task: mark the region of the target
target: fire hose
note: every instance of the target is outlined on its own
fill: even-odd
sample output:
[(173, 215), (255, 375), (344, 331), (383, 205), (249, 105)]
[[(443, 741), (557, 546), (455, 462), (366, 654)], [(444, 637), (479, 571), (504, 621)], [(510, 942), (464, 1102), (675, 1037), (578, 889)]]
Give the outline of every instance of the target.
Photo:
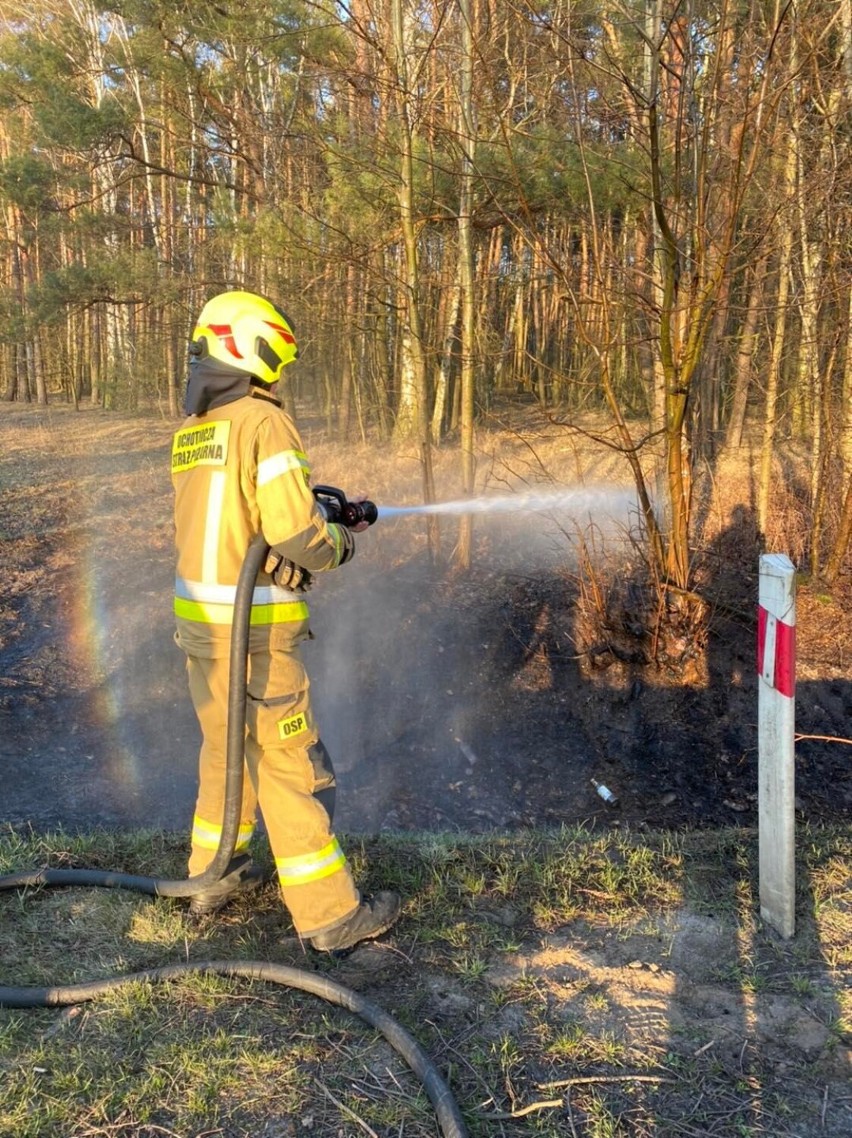
[[(12, 1008), (58, 1007), (89, 1001), (103, 994), (137, 982), (159, 982), (190, 974), (211, 974), (265, 981), (307, 992), (351, 1012), (379, 1031), (419, 1078), (433, 1106), (444, 1138), (467, 1138), (467, 1130), (452, 1092), (431, 1058), (413, 1036), (377, 1004), (321, 974), (264, 961), (212, 960), (165, 965), (109, 978), (61, 986), (19, 987), (0, 985), (0, 1006)], [(231, 641), (227, 728), (225, 798), (221, 839), (213, 860), (202, 874), (181, 880), (88, 869), (44, 869), (18, 872), (0, 877), (0, 890), (48, 886), (87, 886), (123, 888), (158, 896), (189, 897), (220, 881), (233, 856), (238, 833), (243, 780), (250, 616), (254, 585), (271, 549), (262, 534), (258, 534), (250, 545), (237, 582)], [(348, 502), (342, 492), (331, 487), (316, 487), (317, 503), (328, 520), (352, 526), (366, 520), (371, 525), (378, 515), (373, 502)]]

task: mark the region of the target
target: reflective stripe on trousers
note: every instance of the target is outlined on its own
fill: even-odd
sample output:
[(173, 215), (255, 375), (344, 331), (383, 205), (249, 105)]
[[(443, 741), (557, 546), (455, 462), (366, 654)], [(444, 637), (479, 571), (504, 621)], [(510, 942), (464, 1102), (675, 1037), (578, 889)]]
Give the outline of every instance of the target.
[(296, 886), (320, 880), (336, 872), (345, 865), (345, 855), (336, 838), (335, 838), (321, 850), (315, 853), (289, 857), (276, 858), (276, 866), (282, 887)]
[[(192, 840), (193, 845), (203, 849), (218, 850), (223, 828), (223, 824), (215, 824), (207, 821), (196, 814), (193, 819)], [(248, 848), (254, 833), (255, 823), (242, 823), (239, 827), (237, 841), (235, 847), (235, 853), (242, 853)]]

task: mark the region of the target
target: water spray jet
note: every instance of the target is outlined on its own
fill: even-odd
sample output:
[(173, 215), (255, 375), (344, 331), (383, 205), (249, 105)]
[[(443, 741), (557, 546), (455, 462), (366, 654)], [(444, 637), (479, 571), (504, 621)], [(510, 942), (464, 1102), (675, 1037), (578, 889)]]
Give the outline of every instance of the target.
[(492, 497), (487, 495), (444, 502), (397, 506), (376, 506), (377, 519), (389, 519), (406, 516), (439, 515), (505, 514), (527, 512), (570, 512), (575, 516), (591, 512), (622, 513), (634, 504), (634, 497), (627, 491), (616, 488), (587, 488), (583, 487), (545, 492), (532, 492)]

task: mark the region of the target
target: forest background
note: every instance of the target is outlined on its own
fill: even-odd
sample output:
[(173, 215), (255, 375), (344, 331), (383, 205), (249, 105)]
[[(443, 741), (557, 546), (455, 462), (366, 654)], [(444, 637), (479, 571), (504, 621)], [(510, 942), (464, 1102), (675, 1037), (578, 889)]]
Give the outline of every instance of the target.
[[(473, 490), (477, 419), (517, 397), (531, 398), (568, 431), (588, 430), (624, 456), (636, 485), (651, 575), (682, 591), (691, 585), (690, 529), (699, 480), (723, 446), (738, 448), (752, 420), (758, 530), (771, 541), (770, 493), (779, 438), (804, 440), (809, 474), (801, 549), (812, 572), (831, 584), (839, 574), (852, 526), (852, 223), (852, 0), (638, 0), (634, 3), (365, 0), (161, 4), (160, 0), (36, 0), (0, 5), (0, 196), (6, 225), (0, 249), (0, 388), (6, 400), (82, 400), (124, 412), (152, 406), (177, 417), (192, 320), (211, 293), (225, 287), (245, 287), (275, 297), (296, 325), (301, 355), (291, 394), (320, 412), (339, 437), (415, 441), (426, 500), (434, 496), (431, 451), (449, 437), (460, 442), (460, 491)], [(457, 557), (470, 560), (470, 539), (463, 525)]]

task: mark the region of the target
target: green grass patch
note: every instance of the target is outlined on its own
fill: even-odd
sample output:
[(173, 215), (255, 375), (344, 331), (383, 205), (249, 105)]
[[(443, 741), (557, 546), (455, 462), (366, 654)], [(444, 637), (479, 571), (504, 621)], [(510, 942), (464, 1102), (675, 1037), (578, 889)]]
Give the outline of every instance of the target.
[[(117, 890), (58, 888), (0, 892), (0, 954), (6, 986), (68, 984), (189, 960), (268, 960), (327, 974), (372, 998), (417, 1037), (445, 1074), (476, 1138), (487, 1138), (511, 1124), (513, 1135), (630, 1135), (728, 1134), (819, 1135), (820, 1105), (849, 1041), (852, 908), (849, 835), (837, 830), (806, 830), (800, 835), (798, 934), (786, 945), (761, 927), (757, 902), (757, 836), (745, 830), (675, 835), (565, 830), (503, 836), (386, 835), (345, 840), (356, 877), (365, 888), (396, 887), (406, 898), (404, 917), (388, 940), (339, 961), (305, 953), (271, 884), (199, 928), (187, 920), (185, 903)], [(438, 1132), (431, 1104), (399, 1056), (374, 1030), (342, 1010), (291, 989), (201, 974), (162, 984), (133, 983), (87, 1003), (57, 1009), (0, 1010), (0, 1135), (27, 1138), (50, 1136), (275, 1135), (328, 1138), (358, 1134), (433, 1136)], [(161, 833), (40, 835), (10, 832), (0, 838), (0, 874), (40, 866), (112, 868), (137, 873), (182, 876), (185, 839)], [(784, 1077), (775, 1078), (758, 1022), (762, 1001), (783, 999), (798, 1016), (796, 1031), (808, 1016), (827, 1034), (817, 1053), (787, 1055)], [(739, 1044), (708, 1030), (694, 993), (701, 968), (705, 986), (730, 996)], [(719, 959), (677, 959), (685, 927), (713, 937), (730, 952)], [(567, 1079), (585, 1079), (566, 1089), (545, 1089)], [(269, 865), (269, 852), (260, 846), (254, 856)], [(629, 1007), (631, 984), (643, 996)]]

